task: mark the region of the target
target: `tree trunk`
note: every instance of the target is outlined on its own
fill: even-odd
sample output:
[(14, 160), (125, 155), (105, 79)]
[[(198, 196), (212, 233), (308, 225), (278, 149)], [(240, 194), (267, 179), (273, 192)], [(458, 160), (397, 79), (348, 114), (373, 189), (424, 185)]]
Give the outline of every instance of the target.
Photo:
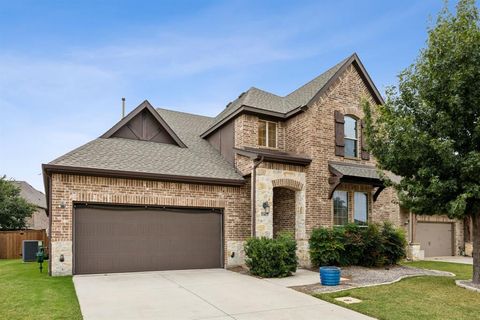
[(480, 284), (480, 215), (478, 212), (474, 212), (472, 216), (473, 228), (472, 232), (473, 238), (472, 236), (473, 250), (473, 283)]

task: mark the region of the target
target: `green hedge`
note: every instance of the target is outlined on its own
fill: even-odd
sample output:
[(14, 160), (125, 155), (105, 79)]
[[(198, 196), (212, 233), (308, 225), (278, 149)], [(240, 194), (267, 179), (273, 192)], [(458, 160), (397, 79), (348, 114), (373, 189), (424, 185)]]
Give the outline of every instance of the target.
[(394, 228), (390, 223), (384, 223), (383, 225), (371, 224), (365, 227), (361, 227), (354, 224), (350, 224), (343, 227), (323, 228), (314, 229), (309, 240), (311, 261), (314, 266), (336, 265), (340, 266), (357, 265), (369, 267), (392, 265), (397, 263), (405, 257), (406, 241), (403, 230)]
[(246, 262), (251, 274), (267, 278), (278, 277), (285, 277), (290, 275), (295, 272), (297, 267), (296, 247), (296, 242), (293, 236), (287, 233), (282, 233), (274, 239), (264, 238), (252, 238), (248, 239), (245, 245)]

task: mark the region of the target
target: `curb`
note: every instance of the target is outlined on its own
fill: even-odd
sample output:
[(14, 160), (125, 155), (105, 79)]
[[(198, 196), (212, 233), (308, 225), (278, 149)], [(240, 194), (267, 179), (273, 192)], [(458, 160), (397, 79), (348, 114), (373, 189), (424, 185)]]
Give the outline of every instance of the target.
[(480, 288), (476, 288), (468, 285), (462, 282), (466, 281), (470, 281), (468, 280), (456, 280), (455, 282), (457, 286), (458, 286), (467, 290), (473, 291), (475, 292), (479, 292), (480, 294)]

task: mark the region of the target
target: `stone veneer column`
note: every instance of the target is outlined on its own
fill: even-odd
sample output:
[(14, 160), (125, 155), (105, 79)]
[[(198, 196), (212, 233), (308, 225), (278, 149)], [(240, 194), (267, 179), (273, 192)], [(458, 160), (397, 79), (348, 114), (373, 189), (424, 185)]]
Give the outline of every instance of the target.
[[(262, 237), (273, 238), (273, 189), (270, 176), (266, 174), (266, 169), (257, 169), (256, 184), (256, 191), (255, 189), (256, 197), (256, 237)], [(264, 202), (268, 202), (269, 206), (270, 206), (268, 215), (265, 215), (263, 206)]]
[[(258, 168), (256, 176), (256, 237), (266, 237), (271, 238), (273, 235), (273, 190), (274, 186), (272, 182), (275, 182), (276, 186), (288, 188), (295, 190), (295, 238), (297, 242), (297, 254), (300, 266), (305, 267), (311, 266), (310, 265), (308, 239), (306, 233), (306, 194), (305, 190), (306, 180), (304, 172), (300, 172), (285, 170), (262, 168)], [(261, 214), (264, 212), (263, 205), (264, 202), (268, 202), (270, 206), (270, 213), (266, 215)]]

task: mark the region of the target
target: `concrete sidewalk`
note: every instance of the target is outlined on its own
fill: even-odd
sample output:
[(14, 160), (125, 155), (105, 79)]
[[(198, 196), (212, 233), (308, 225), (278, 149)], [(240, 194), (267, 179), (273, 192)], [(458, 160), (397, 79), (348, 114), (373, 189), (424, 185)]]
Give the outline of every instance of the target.
[(298, 320), (325, 319), (347, 319), (352, 320), (373, 319), (355, 312), (271, 282), (221, 269), (209, 269), (207, 270), (191, 270), (101, 275), (75, 276), (74, 282), (84, 319), (215, 319), (236, 319), (240, 320), (255, 319), (272, 319), (279, 320), (294, 319)]

